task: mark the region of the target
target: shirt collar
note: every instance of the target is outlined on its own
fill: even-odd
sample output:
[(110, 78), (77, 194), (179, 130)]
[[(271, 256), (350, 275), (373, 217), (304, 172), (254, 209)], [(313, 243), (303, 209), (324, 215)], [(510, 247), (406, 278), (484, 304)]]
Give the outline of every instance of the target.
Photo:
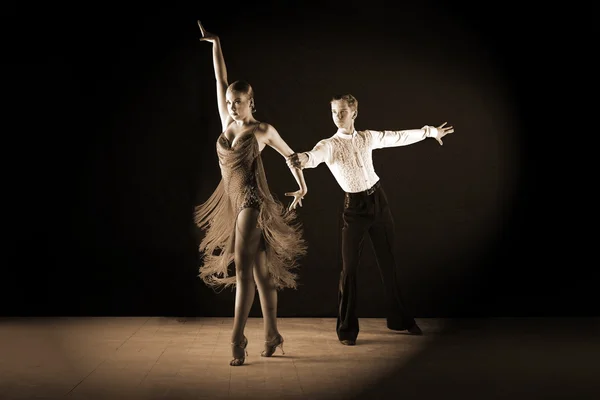
[(357, 134), (356, 128), (351, 135), (348, 135), (340, 132), (339, 129), (336, 133), (336, 136), (343, 139), (350, 139), (354, 138)]

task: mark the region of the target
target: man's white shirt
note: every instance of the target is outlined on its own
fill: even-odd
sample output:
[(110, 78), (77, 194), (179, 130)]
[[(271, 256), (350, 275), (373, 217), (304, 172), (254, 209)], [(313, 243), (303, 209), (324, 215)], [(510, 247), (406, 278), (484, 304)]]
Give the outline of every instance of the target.
[(372, 150), (376, 149), (409, 145), (423, 140), (429, 137), (437, 137), (439, 133), (436, 127), (425, 126), (420, 129), (393, 131), (377, 131), (371, 130), (355, 131), (350, 135), (339, 131), (329, 138), (319, 141), (312, 150), (306, 153), (309, 159), (304, 168), (314, 168), (323, 162), (328, 166), (342, 190), (348, 193), (354, 193), (364, 191), (372, 187), (379, 179), (374, 169), (372, 158)]

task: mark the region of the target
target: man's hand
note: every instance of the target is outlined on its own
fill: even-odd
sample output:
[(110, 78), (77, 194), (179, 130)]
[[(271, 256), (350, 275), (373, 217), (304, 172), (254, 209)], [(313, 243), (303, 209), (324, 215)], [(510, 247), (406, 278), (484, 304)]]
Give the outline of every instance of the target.
[(289, 168), (297, 168), (301, 169), (304, 168), (309, 159), (308, 155), (305, 153), (295, 153), (288, 157), (286, 158), (286, 162)]
[(214, 43), (218, 40), (218, 36), (207, 31), (205, 29), (202, 25), (202, 23), (198, 20), (197, 22), (200, 29), (203, 37), (198, 40), (202, 41), (206, 41)]
[(446, 127), (447, 122), (444, 122), (444, 123), (437, 127), (436, 128), (438, 132), (436, 139), (440, 145), (444, 145), (441, 139), (446, 135), (454, 132), (454, 130), (452, 126), (450, 126)]
[(288, 210), (292, 210), (297, 208), (295, 207), (299, 206), (302, 207), (302, 201), (307, 192), (302, 190), (298, 190), (294, 192), (289, 192), (285, 193), (285, 196), (292, 196), (295, 198), (294, 199), (288, 208)]

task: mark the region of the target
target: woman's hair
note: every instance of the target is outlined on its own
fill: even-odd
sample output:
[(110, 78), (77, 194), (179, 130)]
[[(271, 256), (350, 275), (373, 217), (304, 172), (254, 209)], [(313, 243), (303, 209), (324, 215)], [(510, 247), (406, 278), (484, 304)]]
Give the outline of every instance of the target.
[(330, 103), (334, 101), (346, 101), (350, 109), (354, 111), (357, 111), (358, 107), (358, 100), (351, 94), (345, 94), (341, 95), (334, 95), (331, 100)]
[(245, 81), (241, 80), (237, 80), (229, 85), (228, 90), (243, 93), (247, 95), (251, 101), (251, 111), (254, 113), (256, 110), (254, 102), (254, 93), (253, 89), (249, 83)]

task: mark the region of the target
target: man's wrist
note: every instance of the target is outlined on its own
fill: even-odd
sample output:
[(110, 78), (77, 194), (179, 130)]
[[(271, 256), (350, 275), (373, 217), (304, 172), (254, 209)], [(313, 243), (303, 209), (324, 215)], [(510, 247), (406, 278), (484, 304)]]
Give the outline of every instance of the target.
[(421, 129), (424, 129), (427, 137), (438, 138), (439, 136), (439, 130), (435, 127), (426, 125)]
[(298, 153), (293, 153), (287, 157), (288, 162), (288, 166), (291, 168), (297, 168), (301, 167), (299, 165)]

